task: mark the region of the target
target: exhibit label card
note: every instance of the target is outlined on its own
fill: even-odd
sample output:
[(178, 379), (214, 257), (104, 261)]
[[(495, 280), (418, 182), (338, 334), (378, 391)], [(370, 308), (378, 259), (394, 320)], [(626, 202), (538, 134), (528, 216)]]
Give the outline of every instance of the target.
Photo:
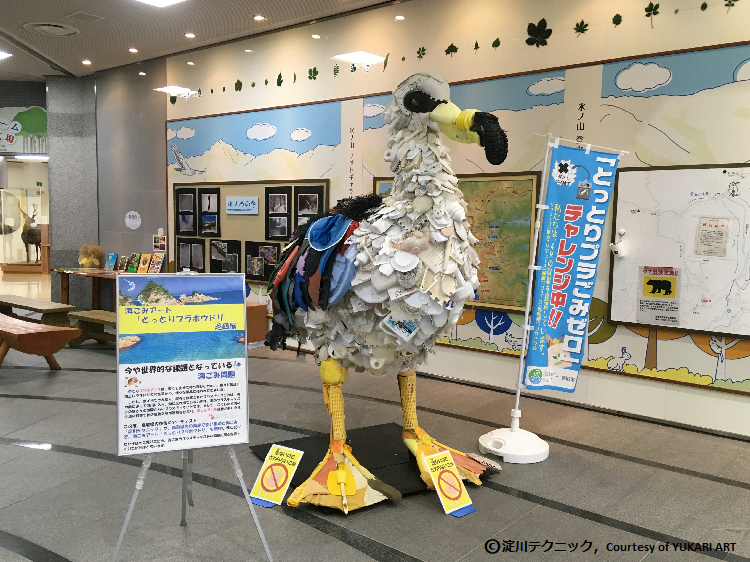
[(226, 196), (226, 214), (244, 214), (257, 215), (259, 207), (258, 204), (258, 197)]
[(529, 321), (532, 326), (524, 376), (528, 390), (551, 389), (574, 393), (581, 361), (584, 357), (584, 344), (587, 332), (589, 308), (595, 284), (600, 252), (607, 250), (602, 238), (618, 162), (618, 155), (560, 146), (551, 151), (546, 203), (550, 206), (544, 213), (537, 264), (539, 268), (535, 282), (532, 314)]
[(450, 451), (446, 450), (435, 454), (424, 457), (424, 461), (428, 469), (439, 496), (442, 505), (446, 514), (450, 514), (458, 510), (468, 507), (472, 503), (464, 486), (462, 480), (454, 462)]
[(117, 314), (118, 342), (117, 361), (118, 456), (248, 443), (249, 439), (247, 402), (246, 316), (244, 298), (244, 275), (183, 274), (122, 274), (117, 277), (118, 305)]
[(282, 502), (301, 459), (303, 452), (298, 450), (274, 444), (269, 451), (259, 473), (250, 495), (256, 498), (278, 505)]
[(662, 267), (642, 266), (640, 271), (641, 289), (638, 300), (638, 307), (636, 317), (638, 323), (671, 326), (678, 326), (680, 306), (679, 291), (680, 269), (671, 267)]

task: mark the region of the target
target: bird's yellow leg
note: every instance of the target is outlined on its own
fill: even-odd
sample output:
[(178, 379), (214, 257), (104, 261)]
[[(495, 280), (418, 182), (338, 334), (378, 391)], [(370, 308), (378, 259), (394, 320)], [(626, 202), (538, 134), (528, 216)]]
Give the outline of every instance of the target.
[(478, 485), (482, 485), (479, 476), (484, 472), (485, 467), (472, 459), (462, 452), (444, 445), (430, 437), (418, 424), (416, 406), (416, 373), (412, 371), (398, 373), (398, 379), (404, 420), (403, 437), (404, 443), (417, 460), (421, 478), (429, 488), (434, 489), (434, 484), (423, 459), (427, 456), (446, 450), (450, 450), (460, 474), (465, 478)]
[(321, 363), (320, 372), (323, 383), (324, 399), (331, 418), (331, 429), (330, 446), (322, 462), (318, 465), (309, 478), (292, 493), (287, 501), (289, 506), (296, 506), (300, 503), (310, 503), (339, 509), (346, 512), (387, 499), (400, 499), (398, 491), (379, 481), (357, 461), (351, 453), (351, 449), (346, 443), (344, 404), (342, 387), (349, 370), (332, 357)]

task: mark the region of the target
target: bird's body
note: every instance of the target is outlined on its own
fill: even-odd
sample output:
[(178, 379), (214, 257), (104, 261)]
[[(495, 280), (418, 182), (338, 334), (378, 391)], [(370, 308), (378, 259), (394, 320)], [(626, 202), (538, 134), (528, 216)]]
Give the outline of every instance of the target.
[[(451, 329), (479, 284), (477, 277), (478, 256), (473, 247), (476, 240), (466, 219), (466, 205), (450, 162), (449, 150), (441, 141), (441, 130), (455, 140), (483, 144), (490, 160), (504, 158), (505, 140), (496, 118), (470, 110), (462, 112), (449, 101), (449, 87), (443, 78), (422, 72), (403, 81), (394, 92), (394, 100), (384, 109), (390, 137), (385, 157), (395, 175), (392, 191), (382, 202), (369, 198), (340, 201), (334, 214), (313, 222), (303, 238), (287, 247), (274, 280), (274, 302), (280, 312), (274, 318), (275, 338), (269, 333), (272, 346), (280, 333), (296, 333), (313, 344), (321, 370), (329, 412), (332, 416), (332, 449), (308, 482), (298, 488), (288, 502), (295, 506), (300, 500), (347, 510), (397, 496), (397, 492), (365, 473), (344, 445), (343, 401), (339, 393), (349, 366), (377, 375), (398, 375), (404, 409), (404, 441), (418, 460), (424, 481), (433, 487), (421, 459), (431, 453), (448, 448), (432, 440), (416, 423), (414, 369), (425, 360), (436, 339)], [(353, 471), (360, 472), (361, 498), (352, 498), (327, 477), (317, 478), (320, 471), (344, 480)], [(453, 456), (463, 476), (477, 483), (484, 467), (456, 450)], [(349, 211), (367, 203), (376, 205), (362, 213)], [(491, 154), (500, 138), (500, 155)]]

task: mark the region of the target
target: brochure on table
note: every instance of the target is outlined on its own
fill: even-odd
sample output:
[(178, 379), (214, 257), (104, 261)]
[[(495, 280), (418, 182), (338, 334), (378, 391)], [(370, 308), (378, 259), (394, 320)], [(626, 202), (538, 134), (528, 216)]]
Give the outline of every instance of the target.
[(249, 439), (247, 399), (246, 331), (243, 274), (120, 274), (117, 279), (118, 303), (117, 317), (118, 335), (117, 371), (118, 455), (130, 455), (247, 443)]

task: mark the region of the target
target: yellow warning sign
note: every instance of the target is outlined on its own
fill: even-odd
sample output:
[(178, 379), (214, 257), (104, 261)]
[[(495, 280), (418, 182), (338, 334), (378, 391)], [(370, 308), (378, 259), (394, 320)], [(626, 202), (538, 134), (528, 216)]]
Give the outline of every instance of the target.
[(426, 464), (439, 495), (441, 502), (446, 514), (468, 506), (472, 503), (464, 486), (452, 457), (450, 451), (444, 451), (423, 458)]
[(251, 492), (251, 496), (280, 505), (284, 498), (302, 456), (304, 452), (274, 444), (269, 451)]

